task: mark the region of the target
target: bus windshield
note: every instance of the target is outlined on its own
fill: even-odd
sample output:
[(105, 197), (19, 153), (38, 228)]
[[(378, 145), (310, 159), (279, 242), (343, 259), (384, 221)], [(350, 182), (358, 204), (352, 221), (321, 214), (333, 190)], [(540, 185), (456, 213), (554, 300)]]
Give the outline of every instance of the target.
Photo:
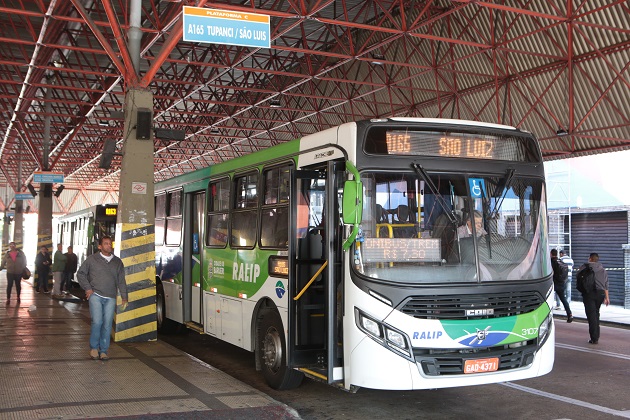
[(472, 174), (428, 173), (418, 166), (414, 173), (398, 174), (375, 172), (362, 173), (362, 179), (365, 190), (362, 229), (363, 236), (357, 246), (354, 264), (356, 270), (364, 276), (381, 281), (412, 284), (513, 281), (541, 278), (549, 274), (544, 251), (547, 247), (544, 233), (546, 216), (544, 183), (542, 179), (520, 177), (510, 170), (503, 174), (492, 176)]

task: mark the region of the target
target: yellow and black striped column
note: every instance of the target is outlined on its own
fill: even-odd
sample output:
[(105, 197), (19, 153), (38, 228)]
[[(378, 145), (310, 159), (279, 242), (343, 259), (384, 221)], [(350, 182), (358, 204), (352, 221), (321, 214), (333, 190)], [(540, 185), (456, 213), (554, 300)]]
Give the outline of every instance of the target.
[(119, 310), (116, 316), (115, 341), (120, 342), (150, 341), (157, 339), (155, 269), (154, 225), (128, 223), (117, 225), (116, 246), (120, 248), (120, 255), (125, 267), (127, 288), (129, 301), (127, 308), (123, 311)]
[(118, 305), (115, 317), (115, 342), (136, 342), (157, 340), (154, 226), (155, 222), (154, 201), (154, 149), (152, 124), (153, 114), (153, 94), (146, 90), (132, 88), (126, 92), (124, 133), (127, 133), (123, 143), (116, 234), (116, 253), (122, 260), (125, 266), (129, 302), (126, 310)]
[[(52, 258), (53, 253), (52, 222), (52, 184), (40, 184), (39, 198), (38, 227), (38, 236), (37, 253), (42, 246), (46, 246)], [(52, 279), (52, 270), (49, 273), (48, 279), (44, 279), (50, 286)], [(39, 285), (41, 280), (36, 272), (34, 279), (35, 279), (35, 283)]]

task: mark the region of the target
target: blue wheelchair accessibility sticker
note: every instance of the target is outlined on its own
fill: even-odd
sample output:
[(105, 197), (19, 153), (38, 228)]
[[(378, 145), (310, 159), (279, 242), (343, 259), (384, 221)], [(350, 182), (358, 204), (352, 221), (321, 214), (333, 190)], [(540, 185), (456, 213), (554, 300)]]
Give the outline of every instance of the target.
[(193, 247), (192, 253), (195, 254), (199, 254), (200, 250), (199, 249), (199, 235), (198, 233), (194, 233), (193, 236), (193, 244), (192, 249)]
[(469, 185), (471, 193), (472, 198), (482, 198), (483, 196), (483, 191), (485, 191), (485, 186), (484, 179), (478, 178), (469, 178)]

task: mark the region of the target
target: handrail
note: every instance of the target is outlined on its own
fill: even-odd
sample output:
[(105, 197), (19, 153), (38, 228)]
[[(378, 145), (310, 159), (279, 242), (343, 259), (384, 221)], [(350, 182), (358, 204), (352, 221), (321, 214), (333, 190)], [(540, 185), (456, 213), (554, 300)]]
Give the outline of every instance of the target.
[(328, 261), (325, 261), (323, 265), (320, 268), (313, 276), (311, 279), (304, 287), (297, 296), (293, 297), (296, 302), (306, 291), (310, 286), (326, 267), (328, 265)]
[(393, 238), (393, 230), (394, 228), (403, 227), (416, 227), (416, 224), (412, 223), (377, 223), (376, 226), (377, 227), (376, 236), (378, 239), (380, 236), (380, 228), (384, 227), (388, 229), (389, 238)]

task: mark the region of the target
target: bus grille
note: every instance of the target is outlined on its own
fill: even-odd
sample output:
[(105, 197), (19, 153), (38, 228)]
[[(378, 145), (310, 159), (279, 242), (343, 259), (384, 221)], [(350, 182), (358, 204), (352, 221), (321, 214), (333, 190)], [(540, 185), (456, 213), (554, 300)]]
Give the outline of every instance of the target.
[(464, 374), (464, 362), (468, 359), (482, 359), (495, 357), (499, 357), (499, 364), (498, 371), (501, 371), (520, 368), (528, 366), (533, 362), (536, 346), (534, 341), (530, 341), (529, 345), (514, 349), (505, 348), (505, 346), (484, 349), (468, 354), (466, 349), (460, 353), (456, 350), (444, 350), (444, 354), (438, 350), (414, 349), (414, 356), (416, 361), (422, 369), (425, 375), (432, 376), (436, 376), (459, 375)]
[(537, 292), (529, 291), (525, 292), (510, 292), (494, 294), (435, 295), (429, 296), (413, 296), (403, 304), (400, 310), (407, 315), (422, 319), (479, 319), (505, 317), (528, 313), (537, 309), (544, 301)]

